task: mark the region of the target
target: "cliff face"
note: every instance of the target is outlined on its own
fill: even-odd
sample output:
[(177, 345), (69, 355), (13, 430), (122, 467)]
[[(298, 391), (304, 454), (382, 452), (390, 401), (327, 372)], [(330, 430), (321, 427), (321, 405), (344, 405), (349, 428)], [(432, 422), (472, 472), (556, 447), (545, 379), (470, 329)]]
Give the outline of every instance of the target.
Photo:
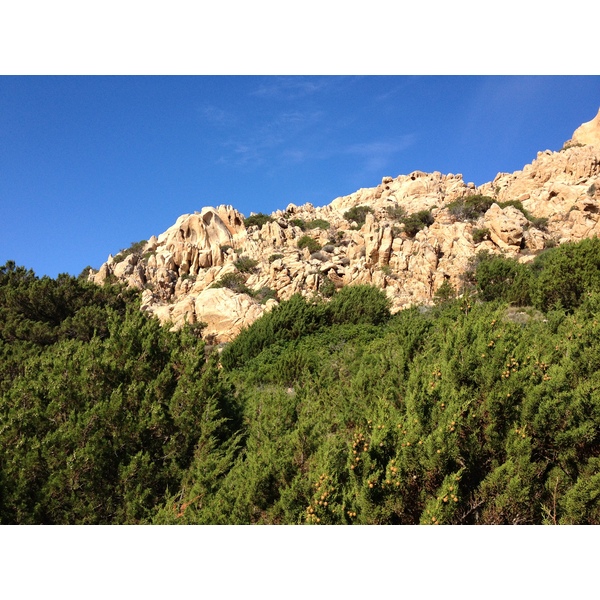
[[(323, 207), (289, 205), (286, 209), (274, 212), (269, 223), (244, 227), (244, 216), (230, 206), (207, 207), (191, 215), (182, 215), (166, 232), (149, 240), (141, 252), (111, 256), (97, 272), (90, 272), (90, 280), (100, 284), (110, 277), (143, 290), (143, 309), (178, 328), (184, 323), (207, 323), (204, 334), (219, 343), (230, 340), (280, 300), (289, 299), (294, 293), (330, 295), (335, 288), (365, 282), (385, 289), (395, 311), (417, 303), (431, 303), (435, 293), (445, 280), (460, 290), (461, 276), (479, 250), (505, 254), (523, 261), (531, 261), (543, 248), (600, 234), (600, 111), (593, 120), (580, 126), (560, 152), (541, 151), (533, 162), (514, 174), (499, 173), (494, 180), (479, 187), (464, 182), (461, 175), (415, 172), (394, 178), (384, 177), (380, 185), (340, 197)], [(489, 197), (495, 201), (481, 214), (467, 216), (456, 210), (457, 202), (477, 194)], [(351, 222), (344, 215), (354, 207), (369, 207), (364, 223)], [(405, 216), (429, 210), (430, 217), (421, 215), (421, 229), (415, 233), (408, 224)], [(524, 210), (504, 204), (518, 200)], [(307, 246), (306, 235), (320, 246)]]

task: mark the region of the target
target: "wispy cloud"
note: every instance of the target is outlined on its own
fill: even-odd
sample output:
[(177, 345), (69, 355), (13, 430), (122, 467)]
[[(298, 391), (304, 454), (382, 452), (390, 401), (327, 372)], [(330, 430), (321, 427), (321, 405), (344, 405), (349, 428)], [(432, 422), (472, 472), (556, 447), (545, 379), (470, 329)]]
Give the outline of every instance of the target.
[(412, 134), (407, 134), (393, 140), (379, 141), (375, 141), (353, 144), (344, 149), (345, 154), (357, 156), (360, 166), (356, 174), (358, 179), (363, 179), (372, 176), (382, 176), (384, 169), (391, 168), (398, 160), (399, 155), (415, 143), (415, 136)]
[(399, 99), (401, 100), (403, 95), (413, 86), (415, 85), (420, 78), (419, 76), (413, 76), (404, 78), (388, 77), (389, 84), (384, 91), (373, 96), (373, 100), (379, 103), (385, 103), (391, 100), (395, 101)]
[(258, 97), (281, 100), (294, 100), (314, 94), (332, 85), (335, 80), (327, 77), (314, 77), (291, 76), (287, 77), (270, 77), (263, 81), (251, 94)]
[(314, 138), (320, 139), (322, 135), (320, 128), (320, 122), (323, 117), (323, 113), (319, 111), (305, 111), (294, 110), (280, 112), (268, 120), (251, 125), (242, 126), (232, 135), (222, 141), (222, 146), (226, 152), (217, 162), (221, 163), (230, 162), (236, 166), (243, 166), (248, 168), (261, 167), (266, 163), (299, 162), (303, 161), (308, 155), (306, 148), (316, 143)]
[(210, 104), (204, 104), (198, 109), (201, 116), (207, 121), (212, 124), (221, 125), (228, 125), (233, 123), (236, 119), (233, 115), (220, 108)]
[(380, 155), (388, 155), (402, 151), (408, 148), (414, 141), (414, 135), (408, 134), (393, 141), (378, 141), (353, 144), (345, 148), (346, 153), (365, 156)]

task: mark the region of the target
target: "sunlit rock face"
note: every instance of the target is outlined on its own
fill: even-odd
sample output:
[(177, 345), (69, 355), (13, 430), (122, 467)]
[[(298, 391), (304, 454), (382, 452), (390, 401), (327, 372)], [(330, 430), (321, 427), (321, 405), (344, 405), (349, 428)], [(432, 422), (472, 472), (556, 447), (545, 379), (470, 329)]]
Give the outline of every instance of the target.
[[(173, 327), (204, 322), (204, 335), (217, 343), (229, 341), (273, 306), (295, 294), (327, 297), (345, 285), (369, 283), (385, 290), (395, 311), (417, 304), (430, 304), (438, 288), (447, 280), (460, 292), (463, 274), (476, 254), (483, 250), (530, 262), (544, 247), (600, 235), (600, 112), (593, 120), (581, 125), (560, 151), (541, 150), (530, 164), (513, 173), (499, 173), (494, 180), (479, 187), (464, 181), (460, 174), (427, 173), (419, 171), (396, 177), (384, 176), (380, 185), (337, 198), (323, 207), (290, 204), (284, 209), (275, 211), (265, 225), (245, 228), (243, 215), (231, 206), (205, 207), (199, 212), (179, 217), (175, 224), (157, 237), (152, 236), (141, 251), (111, 256), (89, 279), (98, 284), (115, 279), (142, 290), (142, 308)], [(477, 193), (492, 198), (492, 206), (475, 220), (459, 220), (447, 207), (451, 203)], [(421, 211), (430, 211), (431, 222), (418, 231), (409, 233), (402, 218)], [(364, 222), (353, 222), (345, 213), (356, 207), (369, 207)], [(501, 204), (519, 200), (527, 215), (515, 207)]]
[(595, 118), (588, 122), (584, 123), (578, 128), (574, 132), (572, 139), (570, 143), (574, 145), (576, 144), (600, 146), (600, 108)]

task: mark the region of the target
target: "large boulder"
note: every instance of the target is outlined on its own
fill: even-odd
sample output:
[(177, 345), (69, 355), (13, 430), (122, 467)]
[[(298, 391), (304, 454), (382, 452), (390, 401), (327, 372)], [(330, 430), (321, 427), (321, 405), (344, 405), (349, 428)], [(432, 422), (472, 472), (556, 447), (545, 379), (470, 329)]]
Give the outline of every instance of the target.
[(247, 327), (265, 312), (265, 306), (259, 304), (246, 294), (238, 294), (227, 288), (207, 288), (196, 297), (195, 304), (195, 317), (197, 322), (204, 322), (208, 325), (203, 333), (207, 336), (212, 336), (217, 343), (232, 341), (243, 328)]
[(528, 225), (528, 221), (521, 211), (511, 206), (505, 207), (503, 210), (498, 204), (494, 203), (486, 213), (484, 217), (484, 224), (489, 230), (491, 240), (501, 248), (506, 249), (510, 247), (519, 247), (523, 238), (524, 228)]

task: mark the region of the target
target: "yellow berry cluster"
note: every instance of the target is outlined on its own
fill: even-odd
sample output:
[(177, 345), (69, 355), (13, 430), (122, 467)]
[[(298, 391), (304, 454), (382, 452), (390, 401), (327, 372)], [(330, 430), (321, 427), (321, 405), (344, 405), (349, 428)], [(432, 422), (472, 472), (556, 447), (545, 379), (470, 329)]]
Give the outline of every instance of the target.
[(511, 357), (507, 363), (506, 365), (506, 369), (502, 372), (502, 377), (505, 378), (509, 378), (511, 373), (517, 372), (519, 365), (519, 364), (514, 357)]
[[(544, 362), (540, 361), (535, 361), (534, 366), (540, 370), (539, 375), (542, 375), (542, 379), (543, 381), (547, 381), (551, 379), (552, 378), (545, 373), (548, 369), (550, 365)], [(534, 375), (539, 374), (534, 371)]]
[(332, 478), (324, 473), (319, 478), (319, 479), (314, 485), (316, 493), (322, 492), (318, 496), (313, 505), (309, 505), (306, 510), (307, 515), (306, 520), (309, 523), (320, 523), (321, 519), (317, 514), (318, 506), (326, 510), (329, 505), (329, 501), (328, 499), (335, 489), (331, 484)]
[(397, 480), (393, 481), (398, 475), (398, 468), (395, 464), (395, 459), (392, 459), (388, 466), (388, 472), (386, 478), (382, 483), (382, 488), (385, 488), (387, 486), (392, 486), (399, 487), (401, 483)]
[(361, 459), (359, 455), (362, 452), (368, 452), (369, 448), (369, 445), (365, 437), (361, 432), (356, 432), (353, 439), (352, 450), (354, 463), (349, 468), (353, 469), (357, 466)]
[[(450, 499), (454, 501), (455, 503), (458, 502), (458, 497), (453, 493), (454, 491), (454, 486), (449, 486), (447, 491), (451, 493), (450, 494), (446, 494), (442, 499), (443, 504), (444, 503), (448, 503)], [(439, 497), (438, 500), (440, 499)]]
[(306, 522), (312, 524), (316, 523), (320, 523), (321, 519), (315, 513), (315, 509), (311, 506), (309, 506), (306, 511), (307, 513)]
[[(400, 429), (402, 429), (402, 435), (407, 435), (407, 431), (402, 423), (401, 423), (396, 426)], [(409, 441), (405, 441), (407, 442), (402, 442), (401, 446), (403, 447), (407, 446), (405, 447), (411, 446), (411, 442)], [(419, 421), (415, 418), (414, 422), (416, 423)], [(421, 443), (423, 442), (418, 442)]]
[(516, 428), (515, 431), (516, 434), (524, 439), (526, 438), (525, 429), (525, 428), (522, 429)]
[(431, 516), (430, 523), (434, 525), (438, 525), (440, 524), (436, 516), (431, 513), (430, 511), (426, 511), (426, 516), (432, 515)]

